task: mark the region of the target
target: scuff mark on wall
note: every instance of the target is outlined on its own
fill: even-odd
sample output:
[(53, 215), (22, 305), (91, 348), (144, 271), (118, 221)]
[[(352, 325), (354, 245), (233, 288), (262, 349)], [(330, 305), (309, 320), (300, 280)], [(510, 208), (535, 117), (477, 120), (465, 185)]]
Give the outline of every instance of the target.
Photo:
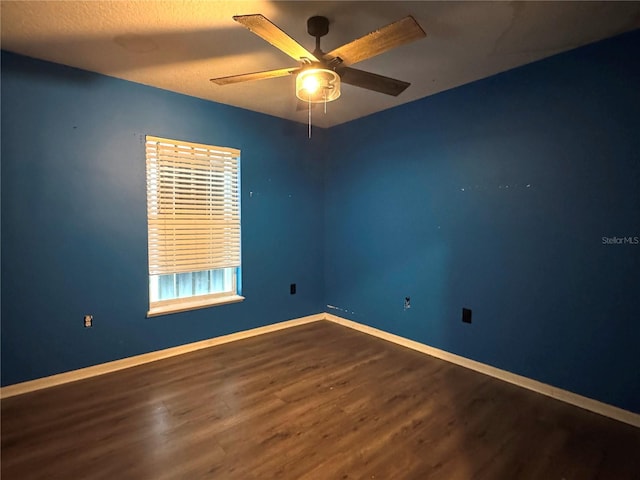
[(345, 313), (354, 315), (357, 314), (353, 311), (349, 311), (348, 309), (344, 309), (339, 307), (327, 304), (326, 307), (329, 309), (336, 310)]

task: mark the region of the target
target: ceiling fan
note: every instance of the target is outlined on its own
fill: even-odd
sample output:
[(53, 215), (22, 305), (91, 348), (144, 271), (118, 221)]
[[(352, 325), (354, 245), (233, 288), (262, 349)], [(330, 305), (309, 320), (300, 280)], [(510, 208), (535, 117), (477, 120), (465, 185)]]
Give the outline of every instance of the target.
[(307, 32), (315, 38), (315, 51), (310, 52), (261, 14), (233, 16), (234, 20), (300, 63), (298, 67), (277, 69), (210, 79), (217, 85), (226, 85), (248, 81), (273, 78), (296, 74), (296, 96), (310, 105), (335, 100), (340, 96), (340, 82), (396, 97), (408, 87), (410, 83), (369, 72), (353, 68), (352, 65), (426, 36), (424, 31), (411, 15), (372, 32), (327, 53), (323, 52), (320, 47), (320, 38), (329, 32), (329, 20), (322, 16), (313, 16), (307, 20)]

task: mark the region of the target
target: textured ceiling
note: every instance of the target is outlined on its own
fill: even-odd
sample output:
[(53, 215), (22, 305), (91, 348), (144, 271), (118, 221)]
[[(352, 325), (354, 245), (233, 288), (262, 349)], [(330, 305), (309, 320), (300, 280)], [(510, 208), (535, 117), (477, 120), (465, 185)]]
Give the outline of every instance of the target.
[(329, 104), (326, 115), (319, 109), (314, 110), (313, 124), (325, 127), (335, 125), (414, 100), (573, 48), (640, 27), (640, 2), (378, 2), (346, 1), (325, 2), (213, 1), (1, 1), (1, 5), (1, 40), (3, 49), (197, 97), (302, 122), (307, 122), (307, 111), (296, 111), (293, 76), (222, 86), (211, 84), (209, 78), (280, 68), (297, 66), (296, 62), (232, 20), (232, 15), (261, 13), (308, 49), (313, 50), (315, 40), (306, 33), (306, 18), (315, 15), (327, 16), (331, 22), (329, 34), (322, 39), (322, 50), (328, 51), (407, 15), (413, 15), (427, 33), (427, 37), (357, 64), (357, 68), (410, 82), (411, 86), (397, 98), (343, 84), (341, 98)]

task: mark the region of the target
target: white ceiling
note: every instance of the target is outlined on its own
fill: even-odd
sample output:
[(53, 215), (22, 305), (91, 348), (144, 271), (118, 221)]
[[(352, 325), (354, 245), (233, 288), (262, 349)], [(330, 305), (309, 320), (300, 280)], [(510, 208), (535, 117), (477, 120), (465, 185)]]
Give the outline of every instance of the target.
[(335, 125), (430, 95), (573, 48), (640, 27), (640, 2), (431, 2), (409, 1), (372, 2), (354, 1), (83, 1), (1, 1), (1, 45), (3, 49), (209, 100), (303, 122), (307, 122), (307, 111), (295, 112), (294, 76), (222, 86), (211, 83), (209, 78), (280, 68), (297, 66), (295, 61), (232, 20), (232, 15), (261, 13), (309, 50), (314, 50), (314, 39), (306, 31), (306, 18), (315, 15), (327, 16), (331, 22), (329, 34), (322, 39), (322, 50), (328, 51), (407, 15), (412, 15), (427, 33), (427, 37), (357, 64), (356, 68), (411, 82), (411, 86), (397, 98), (343, 84), (341, 98), (329, 104), (326, 115), (319, 109), (314, 110), (314, 124), (324, 127)]

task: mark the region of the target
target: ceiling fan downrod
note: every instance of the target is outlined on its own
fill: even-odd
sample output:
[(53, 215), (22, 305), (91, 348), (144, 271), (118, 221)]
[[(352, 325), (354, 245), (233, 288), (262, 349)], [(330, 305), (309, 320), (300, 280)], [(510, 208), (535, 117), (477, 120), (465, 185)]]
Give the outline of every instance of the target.
[(322, 16), (312, 16), (307, 21), (307, 30), (309, 34), (315, 38), (315, 46), (314, 55), (318, 56), (322, 56), (322, 52), (320, 48), (320, 38), (328, 33), (329, 29), (329, 21), (326, 17)]

